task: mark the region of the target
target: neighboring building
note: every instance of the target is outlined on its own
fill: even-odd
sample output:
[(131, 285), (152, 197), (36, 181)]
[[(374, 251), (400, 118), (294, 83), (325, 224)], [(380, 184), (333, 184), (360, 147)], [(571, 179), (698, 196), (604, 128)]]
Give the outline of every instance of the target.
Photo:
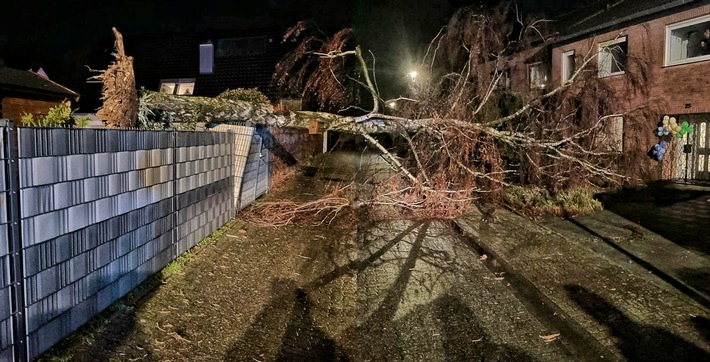
[(9, 119), (19, 124), (22, 115), (26, 113), (38, 115), (46, 115), (49, 109), (65, 101), (74, 102), (79, 100), (79, 94), (63, 86), (48, 79), (45, 75), (41, 75), (34, 72), (14, 69), (6, 67), (0, 67), (0, 118)]
[(288, 48), (281, 42), (282, 34), (274, 32), (262, 32), (240, 33), (222, 31), (222, 32), (175, 34), (161, 34), (134, 36), (127, 36), (125, 41), (127, 53), (133, 57), (137, 83), (139, 87), (172, 94), (214, 97), (227, 89), (246, 88), (257, 88), (276, 104), (281, 98), (272, 80), (276, 64), (285, 54)]
[[(670, 156), (658, 164), (647, 157), (632, 162), (646, 163), (654, 172), (653, 178), (683, 178), (688, 169), (688, 179), (710, 179), (710, 76), (710, 2), (687, 0), (616, 0), (597, 2), (562, 16), (556, 22), (557, 35), (551, 42), (514, 59), (508, 66), (513, 91), (524, 92), (536, 89), (553, 89), (568, 80), (586, 56), (593, 56), (591, 63), (597, 73), (618, 96), (620, 110), (645, 110), (646, 118), (643, 124), (632, 127), (619, 117), (608, 119), (618, 138), (618, 150), (623, 153), (633, 150), (647, 152), (660, 140), (654, 132), (664, 115), (675, 116), (679, 123), (686, 121), (695, 127), (695, 132), (681, 139), (665, 136), (671, 143)], [(687, 165), (683, 148), (684, 144), (693, 144)]]

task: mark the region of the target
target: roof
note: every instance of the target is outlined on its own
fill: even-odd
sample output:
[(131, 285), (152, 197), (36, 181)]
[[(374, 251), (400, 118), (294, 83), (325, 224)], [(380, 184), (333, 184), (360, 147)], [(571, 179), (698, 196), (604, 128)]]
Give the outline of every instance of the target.
[(615, 26), (632, 22), (638, 22), (647, 17), (661, 14), (669, 10), (685, 6), (706, 4), (709, 1), (697, 0), (607, 0), (605, 1), (597, 1), (565, 14), (557, 18), (555, 27), (558, 31), (559, 37), (558, 41), (563, 41), (606, 30)]
[(0, 89), (23, 93), (33, 94), (43, 96), (71, 99), (75, 101), (79, 99), (79, 94), (61, 85), (39, 75), (31, 71), (27, 71), (4, 67), (0, 67)]
[[(249, 34), (221, 31), (206, 33), (165, 34), (142, 35), (138, 38), (126, 38), (127, 55), (133, 56), (137, 85), (152, 90), (158, 90), (160, 79), (195, 78), (195, 86), (193, 95), (213, 97), (228, 89), (243, 88), (257, 88), (271, 99), (278, 98), (272, 80), (276, 65), (286, 52), (286, 47), (280, 43), (282, 34), (274, 32), (257, 32)], [(199, 74), (199, 45), (207, 41), (212, 41), (216, 54), (220, 39), (246, 39), (249, 38), (263, 38), (264, 49), (258, 54), (250, 54), (223, 56), (214, 55), (213, 74)]]

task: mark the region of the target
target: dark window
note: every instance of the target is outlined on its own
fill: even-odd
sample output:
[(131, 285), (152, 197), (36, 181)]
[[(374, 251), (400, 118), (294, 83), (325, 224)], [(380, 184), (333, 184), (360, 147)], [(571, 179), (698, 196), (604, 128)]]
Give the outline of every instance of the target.
[(216, 56), (219, 57), (231, 57), (263, 54), (265, 51), (266, 41), (267, 37), (249, 37), (247, 38), (233, 38), (219, 39), (217, 43)]

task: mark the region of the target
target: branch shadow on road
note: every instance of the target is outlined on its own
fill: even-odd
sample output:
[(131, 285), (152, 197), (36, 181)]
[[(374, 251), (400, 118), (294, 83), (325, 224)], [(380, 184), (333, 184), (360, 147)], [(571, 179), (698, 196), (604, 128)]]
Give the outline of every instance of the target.
[(447, 294), (434, 301), (433, 306), (440, 323), (443, 336), (442, 345), (447, 361), (533, 361), (534, 359), (523, 350), (511, 346), (494, 343), (486, 331), (480, 324), (472, 310), (457, 297)]
[(341, 348), (318, 327), (314, 323), (311, 312), (311, 303), (308, 295), (303, 289), (298, 288), (295, 281), (288, 279), (276, 279), (272, 284), (272, 296), (270, 301), (262, 310), (240, 339), (234, 343), (224, 357), (224, 361), (263, 361), (267, 360), (280, 361), (345, 361), (349, 360)]
[(632, 361), (710, 361), (710, 353), (700, 348), (694, 344), (664, 329), (635, 322), (603, 297), (579, 285), (565, 285), (568, 296), (591, 316), (608, 329), (615, 338), (618, 348), (625, 358)]
[(364, 259), (360, 260), (355, 260), (344, 265), (337, 267), (330, 272), (309, 283), (303, 288), (307, 291), (319, 288), (326, 285), (344, 275), (353, 272), (360, 272), (371, 266), (376, 261), (396, 245), (417, 228), (421, 226), (424, 222), (418, 222), (411, 225), (391, 239), (388, 243)]
[(701, 316), (697, 316), (691, 319), (693, 325), (701, 336), (710, 344), (710, 319)]
[[(225, 361), (328, 361), (370, 360), (521, 361), (534, 361), (533, 357), (520, 348), (500, 342), (481, 320), (481, 312), (460, 298), (455, 290), (422, 287), (414, 272), (430, 266), (428, 273), (455, 273), (458, 255), (455, 249), (439, 247), (431, 242), (441, 236), (440, 230), (427, 221), (386, 225), (374, 231), (377, 243), (361, 242), (367, 251), (356, 260), (334, 267), (324, 274), (316, 274), (313, 279), (300, 287), (297, 281), (289, 279), (278, 279), (273, 282), (270, 301), (262, 309), (242, 336), (234, 343), (224, 357)], [(315, 309), (321, 304), (318, 294), (322, 288), (346, 274), (358, 273), (387, 264), (387, 283), (372, 285), (373, 289), (367, 289), (367, 285), (360, 285), (351, 297), (358, 300), (356, 320), (347, 319), (348, 325), (334, 327), (323, 323)], [(420, 302), (413, 301), (414, 296), (408, 288), (414, 282), (422, 293)], [(324, 260), (308, 254), (309, 264)], [(333, 335), (324, 330), (340, 330)], [(432, 280), (436, 284), (439, 278), (433, 275)]]
[(706, 296), (706, 298), (710, 297), (710, 267), (691, 267), (693, 268), (679, 266), (677, 270), (680, 280), (681, 280), (702, 293)]

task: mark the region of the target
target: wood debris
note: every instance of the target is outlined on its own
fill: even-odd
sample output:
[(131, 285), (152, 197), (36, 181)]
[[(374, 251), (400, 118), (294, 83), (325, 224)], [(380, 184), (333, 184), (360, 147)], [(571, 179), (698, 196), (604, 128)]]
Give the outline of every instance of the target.
[(560, 333), (553, 333), (555, 334), (545, 335), (546, 336), (539, 335), (540, 338), (546, 343), (550, 343), (556, 340), (560, 335)]

